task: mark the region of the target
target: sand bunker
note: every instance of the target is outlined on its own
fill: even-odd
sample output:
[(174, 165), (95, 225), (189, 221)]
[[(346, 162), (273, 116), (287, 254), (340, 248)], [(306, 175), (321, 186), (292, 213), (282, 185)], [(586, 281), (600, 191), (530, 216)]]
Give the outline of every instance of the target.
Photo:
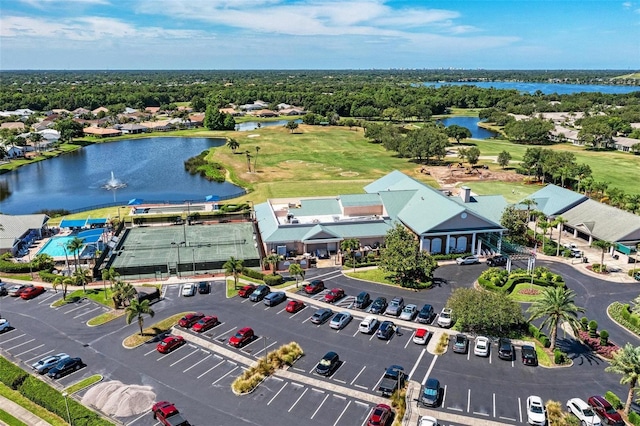
[(355, 177), (359, 176), (359, 172), (347, 171), (345, 172), (341, 172), (340, 175), (344, 177)]
[(249, 137), (247, 138), (253, 138), (260, 137), (260, 135), (258, 134), (251, 134), (247, 136)]
[(156, 397), (151, 387), (147, 386), (133, 385), (126, 385), (118, 381), (101, 382), (89, 389), (82, 399), (82, 403), (93, 406), (110, 416), (121, 417), (128, 417), (141, 414), (151, 409)]

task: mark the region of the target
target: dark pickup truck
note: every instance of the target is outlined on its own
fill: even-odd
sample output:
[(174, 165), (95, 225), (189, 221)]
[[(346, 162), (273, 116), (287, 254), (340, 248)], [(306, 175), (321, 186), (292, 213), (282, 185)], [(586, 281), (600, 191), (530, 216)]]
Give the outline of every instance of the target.
[(393, 365), (386, 369), (384, 376), (379, 385), (378, 390), (384, 396), (388, 396), (392, 394), (399, 388), (403, 388), (405, 386), (406, 376), (403, 366)]
[(189, 422), (185, 419), (175, 406), (174, 404), (167, 401), (159, 401), (153, 405), (152, 410), (154, 418), (164, 425), (167, 426), (191, 426)]

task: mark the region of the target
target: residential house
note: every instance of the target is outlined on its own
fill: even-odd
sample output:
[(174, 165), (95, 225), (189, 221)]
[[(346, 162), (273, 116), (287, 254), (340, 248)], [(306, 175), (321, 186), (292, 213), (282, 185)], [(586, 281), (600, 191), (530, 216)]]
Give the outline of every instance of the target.
[(101, 106), (91, 111), (93, 115), (97, 115), (101, 112), (103, 112), (106, 114), (110, 113), (109, 112), (108, 108)]
[(134, 123), (127, 123), (125, 124), (113, 126), (122, 132), (122, 134), (135, 134), (144, 133), (149, 131), (149, 128), (140, 124)]
[(306, 111), (301, 108), (295, 107), (289, 107), (291, 108), (280, 109), (279, 111), (280, 115), (290, 116), (293, 115), (305, 115)]
[(613, 137), (613, 146), (616, 150), (624, 152), (630, 152), (632, 147), (636, 144), (640, 146), (640, 140), (632, 138), (624, 137)]
[(276, 117), (279, 115), (277, 112), (271, 110), (265, 109), (261, 109), (259, 110), (253, 111), (251, 114), (261, 118)]
[(0, 128), (3, 129), (8, 129), (14, 131), (24, 131), (26, 127), (24, 123), (22, 122), (5, 122), (1, 124), (0, 123)]
[(89, 127), (84, 127), (83, 131), (85, 135), (94, 136), (103, 138), (108, 137), (120, 136), (123, 133), (119, 130), (111, 128), (107, 128), (95, 127), (91, 126)]

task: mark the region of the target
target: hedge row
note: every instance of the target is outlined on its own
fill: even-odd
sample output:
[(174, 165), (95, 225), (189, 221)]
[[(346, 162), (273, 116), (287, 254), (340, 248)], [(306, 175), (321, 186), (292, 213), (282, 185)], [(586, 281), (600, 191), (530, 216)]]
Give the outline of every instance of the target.
[[(0, 357), (0, 381), (11, 388), (20, 392), (23, 396), (51, 412), (64, 419), (68, 418), (64, 398), (60, 392), (41, 380), (29, 374), (14, 364), (4, 358)], [(75, 426), (107, 426), (113, 424), (91, 410), (77, 402), (72, 398), (68, 398), (69, 413)]]
[(635, 426), (640, 426), (640, 414), (634, 413), (636, 412), (631, 411), (628, 418), (629, 418), (629, 422), (633, 424)]
[(529, 333), (542, 344), (545, 348), (549, 348), (551, 344), (550, 340), (539, 328), (532, 324), (529, 324), (528, 327)]
[(30, 263), (18, 263), (9, 261), (4, 259), (0, 259), (0, 272), (7, 273), (28, 273), (32, 270), (35, 270), (35, 266)]
[(265, 274), (262, 273), (253, 269), (247, 268), (246, 267), (242, 269), (242, 275), (244, 275), (251, 278), (260, 280), (264, 280)]
[(640, 335), (640, 316), (635, 314), (631, 313), (629, 304), (623, 304), (619, 302), (614, 302), (609, 306), (608, 311), (611, 316), (619, 323), (634, 333)]
[(467, 253), (456, 253), (442, 254), (438, 254), (432, 255), (432, 258), (437, 261), (438, 260), (451, 260), (456, 259), (459, 257), (463, 257), (473, 254), (469, 252)]
[(478, 278), (478, 283), (484, 288), (488, 290), (500, 292), (506, 294), (510, 294), (514, 289), (517, 284), (534, 282), (533, 284), (544, 287), (549, 286), (555, 286), (565, 288), (566, 284), (562, 281), (554, 282), (550, 282), (546, 280), (535, 278), (532, 280), (530, 275), (513, 275), (502, 285), (496, 285), (490, 280), (482, 278)]

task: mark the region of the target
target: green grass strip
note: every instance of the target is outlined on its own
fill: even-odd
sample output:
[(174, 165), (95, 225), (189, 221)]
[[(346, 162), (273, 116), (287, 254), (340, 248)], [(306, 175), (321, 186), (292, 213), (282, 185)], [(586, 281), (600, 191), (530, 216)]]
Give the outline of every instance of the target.
[(94, 384), (101, 381), (104, 377), (102, 375), (96, 374), (82, 380), (66, 388), (65, 391), (69, 394), (73, 394)]
[(99, 315), (95, 317), (90, 319), (87, 323), (87, 325), (92, 326), (97, 326), (102, 325), (109, 322), (121, 317), (125, 315), (126, 312), (122, 309), (123, 310), (113, 310)]
[(27, 424), (12, 416), (12, 415), (1, 409), (0, 410), (0, 422), (4, 422), (5, 423), (9, 426), (28, 426)]
[[(164, 333), (171, 329), (175, 325), (176, 325), (180, 318), (194, 311), (188, 311), (173, 315), (165, 319), (155, 323), (148, 327), (143, 329), (143, 333), (142, 335), (138, 332), (124, 339), (123, 344), (125, 348), (132, 349), (146, 342), (160, 334)], [(137, 319), (133, 319), (132, 324), (137, 324)], [(147, 315), (144, 319), (148, 319)]]
[(14, 391), (0, 382), (0, 395), (18, 404), (35, 415), (41, 418), (49, 423), (53, 426), (67, 426), (68, 424), (66, 421), (21, 395), (18, 391)]

